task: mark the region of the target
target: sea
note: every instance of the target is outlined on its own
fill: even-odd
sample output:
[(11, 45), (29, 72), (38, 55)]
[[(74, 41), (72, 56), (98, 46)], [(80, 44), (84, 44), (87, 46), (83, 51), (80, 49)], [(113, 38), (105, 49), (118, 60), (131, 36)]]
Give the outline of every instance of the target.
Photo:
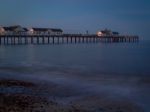
[(21, 77), (26, 78), (32, 78), (38, 81), (51, 81), (59, 84), (70, 85), (70, 87), (75, 87), (83, 90), (83, 88), (88, 91), (98, 93), (103, 91), (104, 92), (119, 96), (119, 95), (132, 100), (133, 101), (144, 109), (144, 112), (150, 112), (150, 41), (142, 40), (138, 42), (128, 43), (93, 43), (61, 44), (53, 45), (55, 44), (45, 45), (0, 45), (0, 78), (12, 78), (16, 77), (17, 78)]

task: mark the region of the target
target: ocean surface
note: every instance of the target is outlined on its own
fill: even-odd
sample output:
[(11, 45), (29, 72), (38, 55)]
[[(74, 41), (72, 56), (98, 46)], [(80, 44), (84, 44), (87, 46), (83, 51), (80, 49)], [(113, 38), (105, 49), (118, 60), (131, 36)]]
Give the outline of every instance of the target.
[(86, 44), (75, 44), (53, 45), (27, 45), (5, 46), (0, 46), (0, 67), (31, 67), (34, 69), (38, 68), (42, 69), (43, 67), (44, 71), (47, 67), (58, 69), (71, 70), (75, 70), (96, 73), (105, 74), (132, 75), (145, 75), (149, 76), (150, 72), (150, 50), (149, 52), (150, 46), (150, 41), (141, 41), (143, 42), (135, 43), (108, 43)]
[(150, 100), (150, 41), (141, 41), (136, 43), (104, 43), (74, 44), (70, 44), (48, 45), (16, 45), (0, 46), (0, 77), (3, 78), (14, 78), (14, 77), (32, 78), (38, 81), (51, 81), (56, 83), (70, 85), (71, 87), (75, 87), (84, 90), (97, 93), (102, 92), (108, 93), (118, 96), (120, 96), (131, 99), (133, 101), (143, 108), (145, 112), (149, 112)]

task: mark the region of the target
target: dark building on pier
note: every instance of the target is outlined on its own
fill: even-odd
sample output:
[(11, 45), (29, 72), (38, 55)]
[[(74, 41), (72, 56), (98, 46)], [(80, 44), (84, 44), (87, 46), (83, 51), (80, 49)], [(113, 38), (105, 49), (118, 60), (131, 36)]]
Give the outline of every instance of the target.
[(24, 28), (19, 25), (16, 25), (16, 26), (2, 27), (0, 27), (0, 35), (14, 35), (12, 34), (17, 35), (21, 35), (26, 34), (27, 30), (28, 32), (27, 28)]
[(61, 29), (47, 28), (29, 28), (28, 30), (30, 31), (28, 32), (29, 34), (42, 35), (61, 35), (63, 32), (63, 30)]
[(99, 36), (118, 36), (120, 34), (118, 32), (114, 32), (110, 30), (106, 29), (104, 30), (98, 31), (97, 34)]
[(21, 25), (15, 25), (17, 26), (2, 27), (0, 27), (0, 35), (62, 35), (63, 31), (62, 29), (48, 28), (26, 28), (19, 26)]

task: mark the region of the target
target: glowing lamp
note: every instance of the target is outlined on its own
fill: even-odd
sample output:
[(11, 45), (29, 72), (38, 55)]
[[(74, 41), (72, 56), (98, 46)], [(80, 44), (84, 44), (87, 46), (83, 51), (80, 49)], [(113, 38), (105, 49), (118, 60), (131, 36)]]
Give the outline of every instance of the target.
[(102, 36), (103, 34), (100, 30), (98, 33), (97, 31), (97, 36)]

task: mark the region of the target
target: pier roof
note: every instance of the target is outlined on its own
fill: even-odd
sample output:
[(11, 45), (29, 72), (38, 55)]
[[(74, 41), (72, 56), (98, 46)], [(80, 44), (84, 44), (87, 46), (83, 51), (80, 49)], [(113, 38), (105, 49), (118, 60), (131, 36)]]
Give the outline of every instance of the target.
[(63, 32), (63, 30), (61, 29), (48, 28), (31, 28), (35, 31), (41, 31), (45, 32), (51, 30), (53, 32)]
[(26, 28), (21, 27), (20, 25), (17, 25), (15, 26), (3, 27), (5, 31), (28, 31), (28, 29)]

